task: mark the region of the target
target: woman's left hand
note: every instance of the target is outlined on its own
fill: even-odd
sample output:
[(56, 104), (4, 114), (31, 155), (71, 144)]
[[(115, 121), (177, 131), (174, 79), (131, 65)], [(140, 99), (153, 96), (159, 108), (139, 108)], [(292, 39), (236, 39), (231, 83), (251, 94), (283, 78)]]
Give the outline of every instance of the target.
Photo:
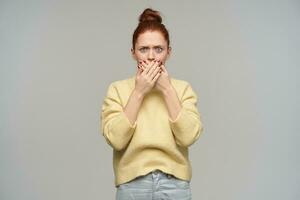
[[(161, 68), (161, 72), (159, 73), (161, 73), (155, 84), (153, 88), (154, 88), (160, 91), (161, 92), (163, 92), (171, 86), (171, 83), (169, 75), (166, 69), (164, 64), (161, 64), (159, 67)], [(148, 63), (149, 63), (149, 61), (145, 61)]]

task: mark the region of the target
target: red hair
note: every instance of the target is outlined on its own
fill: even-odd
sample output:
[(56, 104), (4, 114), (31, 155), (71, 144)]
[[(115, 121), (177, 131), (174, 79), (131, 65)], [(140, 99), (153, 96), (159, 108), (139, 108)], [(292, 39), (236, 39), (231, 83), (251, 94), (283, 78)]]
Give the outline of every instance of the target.
[(132, 42), (132, 46), (133, 50), (135, 49), (135, 45), (137, 41), (139, 35), (147, 31), (157, 31), (161, 32), (163, 36), (167, 42), (168, 48), (170, 43), (168, 30), (166, 28), (162, 23), (162, 19), (159, 12), (150, 8), (146, 8), (143, 12), (139, 17), (139, 23), (133, 34)]

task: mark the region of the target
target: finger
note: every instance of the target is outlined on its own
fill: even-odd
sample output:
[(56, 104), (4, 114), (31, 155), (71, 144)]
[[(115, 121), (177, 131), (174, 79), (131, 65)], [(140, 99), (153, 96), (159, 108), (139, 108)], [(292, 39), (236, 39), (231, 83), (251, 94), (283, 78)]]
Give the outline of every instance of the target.
[(144, 63), (147, 67), (151, 62), (147, 60), (143, 60)]
[(162, 66), (161, 68), (162, 62), (158, 60), (159, 73), (160, 72), (162, 72)]
[(162, 70), (165, 72), (167, 72), (166, 68), (164, 67), (166, 66), (162, 64), (160, 65)]
[(143, 70), (140, 66), (138, 69), (140, 75), (143, 71)]
[(150, 63), (148, 61), (144, 60), (142, 62), (143, 67), (144, 66), (146, 67), (144, 68), (148, 68)]
[(149, 75), (152, 77), (155, 75), (160, 68), (159, 67), (159, 63), (156, 61), (154, 61), (154, 63), (151, 68), (149, 72)]
[(146, 61), (142, 61), (144, 62), (146, 66), (144, 70), (145, 74), (148, 74), (151, 68), (151, 64), (153, 63), (147, 63)]
[(142, 71), (139, 67), (136, 73), (136, 76), (139, 76), (142, 72)]
[(141, 66), (144, 71), (146, 67), (145, 64), (145, 63), (142, 59), (142, 61), (140, 61), (140, 66)]
[(152, 62), (148, 62), (148, 64), (146, 66), (145, 70), (144, 70), (146, 75), (150, 76), (152, 73), (154, 69), (153, 68), (154, 63), (155, 65), (154, 61), (150, 61)]
[(153, 65), (153, 66), (160, 67), (160, 61), (156, 60)]
[(152, 67), (156, 64), (156, 60), (148, 61), (147, 59), (145, 62), (147, 67)]
[(152, 81), (154, 82), (158, 81), (157, 80), (161, 74), (162, 73), (157, 73), (154, 77)]
[(139, 69), (144, 70), (144, 65), (143, 67), (140, 63), (138, 66)]
[(143, 61), (139, 61), (137, 64), (138, 68), (141, 68), (142, 64), (141, 66), (142, 62)]
[(161, 62), (160, 59), (158, 64), (160, 68), (160, 72), (162, 72), (163, 71), (162, 66), (162, 60)]
[(152, 79), (153, 79), (154, 76), (158, 73), (159, 73), (160, 67), (158, 66), (156, 66), (155, 69), (151, 75)]
[(143, 72), (143, 68), (142, 65), (139, 64), (138, 67), (139, 71)]

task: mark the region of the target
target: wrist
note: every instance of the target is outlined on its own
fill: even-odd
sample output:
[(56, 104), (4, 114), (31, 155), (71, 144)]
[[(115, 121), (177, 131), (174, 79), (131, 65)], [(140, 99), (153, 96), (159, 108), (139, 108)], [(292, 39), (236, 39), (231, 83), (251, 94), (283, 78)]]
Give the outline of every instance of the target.
[(142, 100), (144, 98), (145, 94), (139, 90), (135, 88), (132, 93), (132, 95), (136, 97), (138, 100)]
[(169, 86), (168, 84), (168, 86), (164, 88), (162, 92), (164, 96), (167, 96), (174, 91), (174, 89), (171, 83)]

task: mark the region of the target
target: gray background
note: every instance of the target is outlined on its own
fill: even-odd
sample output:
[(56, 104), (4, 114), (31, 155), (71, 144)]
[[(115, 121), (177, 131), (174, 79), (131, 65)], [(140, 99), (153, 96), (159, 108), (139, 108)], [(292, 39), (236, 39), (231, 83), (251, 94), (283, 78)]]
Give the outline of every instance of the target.
[(112, 163), (112, 150), (103, 137), (99, 127), (100, 108), (109, 83), (134, 75), (136, 67), (130, 53), (132, 34), (138, 22), (138, 15), (148, 6), (161, 11), (164, 23), (170, 31), (173, 52), (166, 66), (171, 76), (190, 82), (199, 97), (198, 105), (204, 125), (203, 135), (190, 147), (190, 157), (193, 169), (192, 187), (193, 199), (206, 200), (272, 200), (293, 200), (300, 199), (299, 118), (299, 67), (300, 1), (261, 1), (257, 0), (241, 1), (210, 0), (192, 1), (68, 1), (64, 0), (54, 1), (0, 1), (0, 99), (1, 107), (0, 132), (0, 200), (45, 200), (114, 199), (115, 193)]

